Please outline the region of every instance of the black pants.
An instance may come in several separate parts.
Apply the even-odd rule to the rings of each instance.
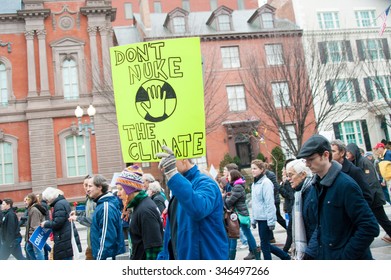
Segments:
[[[292,242],[292,214],[290,213],[288,213],[289,217],[289,220],[287,230],[287,236],[285,244],[283,248],[283,251],[288,252],[291,246]]]
[[[384,207],[382,206],[374,208],[372,210],[379,224],[390,237],[391,237],[391,222],[388,217],[384,210]]]

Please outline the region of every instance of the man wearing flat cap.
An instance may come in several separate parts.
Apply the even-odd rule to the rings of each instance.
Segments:
[[[317,197],[318,223],[317,228],[314,233],[317,238],[318,248],[318,254],[316,258],[322,260],[329,260],[344,259],[355,260],[364,259],[369,260],[373,258],[369,248],[374,239],[379,233],[379,227],[373,214],[364,198],[361,190],[355,181],[349,176],[341,171],[343,167],[338,163],[332,159],[331,145],[327,139],[320,135],[314,135],[305,142],[301,148],[297,158],[304,158],[307,165],[315,175],[313,179],[314,190]]]

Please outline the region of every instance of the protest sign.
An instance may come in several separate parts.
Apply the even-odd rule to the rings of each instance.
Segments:
[[[205,126],[204,97],[202,73],[202,64],[199,38],[182,38],[178,39],[145,42],[110,48],[114,92],[119,132],[123,158],[125,162],[148,162],[159,161],[155,154],[162,151],[160,146],[167,145],[172,149],[178,158],[185,158],[200,157],[205,155]]]
[[[49,236],[51,232],[51,229],[47,228],[42,228],[40,225],[33,233],[30,238],[29,240],[34,246],[40,250],[42,250],[45,244],[47,239]]]

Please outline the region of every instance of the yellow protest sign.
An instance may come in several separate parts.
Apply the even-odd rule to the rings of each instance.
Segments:
[[[186,158],[199,157],[205,155],[205,123],[201,52],[199,38],[183,38],[176,39],[146,42],[110,48],[111,63],[116,110],[123,157],[125,162],[149,162],[158,161],[154,154],[162,151],[161,146],[166,145],[172,149],[178,158]]]

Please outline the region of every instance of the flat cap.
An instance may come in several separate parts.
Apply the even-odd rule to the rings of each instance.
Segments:
[[[300,158],[305,158],[310,156],[316,153],[322,153],[325,151],[331,151],[331,146],[329,142],[324,136],[320,135],[313,135],[303,144],[297,156],[298,160]]]

